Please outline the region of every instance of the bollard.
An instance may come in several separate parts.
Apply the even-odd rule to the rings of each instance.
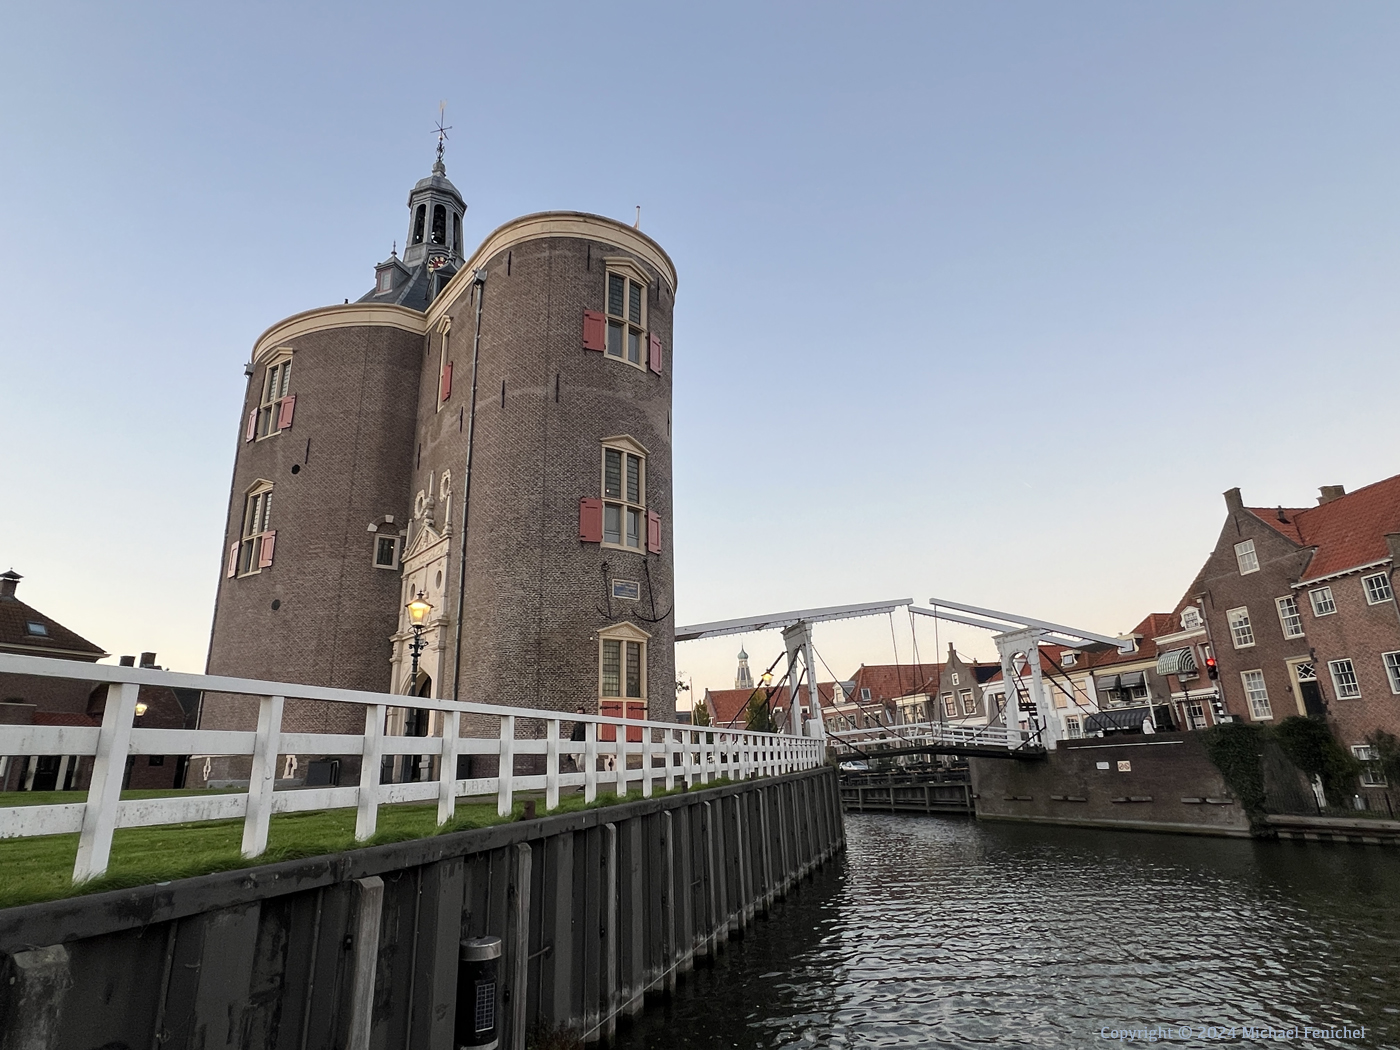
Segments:
[[[498,971],[502,948],[500,937],[483,937],[462,940],[460,945],[456,1013],[453,1046],[459,1050],[497,1050],[499,1035],[499,1013],[498,1008],[499,988]]]

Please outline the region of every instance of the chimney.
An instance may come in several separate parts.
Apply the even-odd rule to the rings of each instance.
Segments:
[[[1237,487],[1226,491],[1223,495],[1228,509],[1231,513],[1243,510],[1243,503],[1240,489]]]
[[[156,656],[156,652],[142,652],[140,656],[139,666],[143,668],[156,668],[155,662]]]
[[[18,582],[24,577],[11,569],[0,575],[0,599],[9,598],[14,597]]]
[[[124,655],[119,658],[119,665],[123,667],[133,667],[135,663],[135,657],[128,655]]]
[[[1277,515],[1276,513],[1277,520],[1283,523],[1288,523],[1288,519],[1281,505],[1277,508]]]
[[[1321,494],[1318,498],[1318,505],[1324,505],[1347,494],[1343,485],[1327,485],[1321,486],[1319,490]]]

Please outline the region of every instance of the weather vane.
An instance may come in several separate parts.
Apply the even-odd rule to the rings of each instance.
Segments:
[[[442,165],[444,152],[444,144],[448,137],[446,132],[452,129],[451,125],[444,126],[445,110],[445,100],[440,102],[439,113],[439,118],[436,124],[436,129],[438,137],[437,152],[437,163]]]

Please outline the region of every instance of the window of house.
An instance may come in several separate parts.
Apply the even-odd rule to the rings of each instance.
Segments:
[[[292,359],[287,358],[269,365],[266,371],[258,413],[257,436],[262,437],[277,433],[290,422],[282,408],[283,401],[288,397]]]
[[[1358,698],[1361,694],[1353,663],[1350,659],[1329,660],[1329,666],[1337,697],[1341,699]]]
[[[400,546],[400,537],[380,535],[375,540],[374,566],[382,568],[395,569],[399,566]]]
[[[391,290],[393,285],[393,270],[387,267],[378,273],[376,291],[378,293],[383,293]]]
[[[643,643],[618,639],[603,639],[602,644],[601,675],[601,695],[605,697],[621,697],[640,698],[642,694]]]
[[[1061,662],[1063,668],[1069,668],[1075,666],[1077,657],[1076,653],[1072,651],[1066,651],[1062,653]]]
[[[1234,545],[1240,575],[1252,573],[1259,570],[1259,564],[1253,541],[1251,538]]]
[[[1202,625],[1202,619],[1200,611],[1197,606],[1192,605],[1184,608],[1181,614],[1180,622],[1183,630],[1188,630],[1199,629]]]
[[[1370,576],[1364,577],[1362,581],[1366,596],[1367,603],[1373,605],[1392,600],[1393,593],[1387,573],[1379,573]]]
[[[1392,693],[1400,696],[1400,651],[1382,653],[1383,662]]]
[[[1378,764],[1379,756],[1374,748],[1368,744],[1351,746],[1352,755],[1361,763],[1360,778],[1361,786],[1372,787],[1387,787],[1387,779]]]
[[[27,633],[34,636],[47,637],[49,633],[46,625],[40,622],[34,621],[27,621],[26,624]]]
[[[645,285],[633,277],[610,271],[607,276],[607,325],[606,354],[644,368],[644,331]]]
[[[1073,739],[1081,738],[1083,734],[1081,720],[1077,717],[1067,717],[1065,721],[1066,727],[1066,734],[1068,738]]]
[[[605,446],[603,450],[603,543],[642,551],[646,540],[645,487],[645,457],[632,450]]]
[[[860,698],[862,702],[869,702],[871,699],[871,690],[867,687],[862,687],[860,691]]]
[[[273,493],[270,484],[251,491],[246,497],[237,567],[238,574],[255,573],[271,564],[272,550],[272,537],[276,535],[270,528],[270,514]]]
[[[1236,649],[1253,646],[1255,641],[1247,608],[1243,607],[1227,611],[1227,619],[1231,633],[1233,644]]]
[[[972,690],[961,690],[959,693],[959,699],[963,715],[971,715],[976,713],[976,704],[974,700],[974,695]]]
[[[1262,671],[1257,670],[1243,672],[1241,677],[1250,707],[1252,717],[1257,720],[1263,720],[1272,719],[1272,712]]]
[[[1317,681],[1317,676],[1315,666],[1312,662],[1305,661],[1294,664],[1296,681],[1301,682],[1313,682]]]
[[[1330,586],[1325,586],[1308,591],[1314,615],[1319,617],[1336,613],[1336,607]]]
[[[946,717],[957,717],[957,708],[954,693],[949,692],[942,694],[941,699]]]
[[[1304,632],[1296,597],[1292,596],[1284,596],[1276,599],[1276,606],[1284,638],[1295,638],[1304,636]]]
[[[1199,700],[1190,700],[1186,705],[1187,715],[1192,729],[1199,729],[1206,728],[1206,721],[1203,701]]]
[[[956,671],[951,673],[951,684],[957,687],[960,683],[960,673]]]

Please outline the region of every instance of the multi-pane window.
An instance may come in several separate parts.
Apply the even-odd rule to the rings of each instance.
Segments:
[[[1383,662],[1392,693],[1400,696],[1400,651],[1382,653]]]
[[[1272,712],[1262,671],[1258,670],[1242,672],[1242,681],[1250,707],[1252,717],[1257,720],[1273,719]]]
[[[957,713],[957,708],[954,694],[951,692],[942,694],[942,701],[946,717],[956,717]]]
[[[618,273],[609,272],[607,282],[607,329],[606,354],[643,367],[645,286],[636,280]]]
[[[1066,737],[1072,739],[1077,739],[1083,736],[1081,720],[1077,717],[1067,717],[1065,721],[1066,727]]]
[[[1393,593],[1387,573],[1379,573],[1370,576],[1364,577],[1362,581],[1368,604],[1377,604],[1392,600]]]
[[[1259,570],[1259,564],[1254,545],[1254,540],[1250,539],[1234,545],[1239,571],[1242,576]]]
[[[1309,591],[1309,596],[1313,611],[1315,616],[1323,616],[1332,614],[1336,612],[1336,607],[1331,588],[1327,585]]]
[[[1295,596],[1286,596],[1275,599],[1284,638],[1298,638],[1304,635],[1303,625]]]
[[[288,396],[292,360],[286,359],[269,366],[266,370],[259,407],[256,435],[262,437],[276,433],[283,429],[283,418],[285,414],[282,410],[283,400]]]
[[[642,550],[645,539],[645,464],[642,456],[629,451],[605,446],[603,464],[603,543]]]
[[[1199,700],[1189,700],[1186,705],[1186,709],[1191,728],[1194,729],[1201,729],[1206,728],[1206,720],[1203,701]]]
[[[271,552],[268,538],[271,534],[270,523],[270,513],[273,493],[270,487],[250,493],[246,498],[241,534],[240,548],[237,565],[239,574],[257,572],[261,568],[271,564]]]
[[[376,536],[374,563],[375,567],[393,569],[398,567],[400,537],[394,536],[382,536]]]
[[[1242,607],[1227,611],[1227,618],[1234,647],[1238,649],[1253,646],[1255,641],[1247,608]]]
[[[962,690],[959,694],[959,698],[963,715],[971,715],[976,713],[976,705],[974,699],[974,695],[972,690]]]
[[[1361,694],[1353,663],[1350,659],[1329,660],[1329,668],[1337,697],[1341,699],[1358,698]]]
[[[601,696],[606,697],[642,698],[643,642],[616,639],[603,639],[602,644],[601,669]]]

